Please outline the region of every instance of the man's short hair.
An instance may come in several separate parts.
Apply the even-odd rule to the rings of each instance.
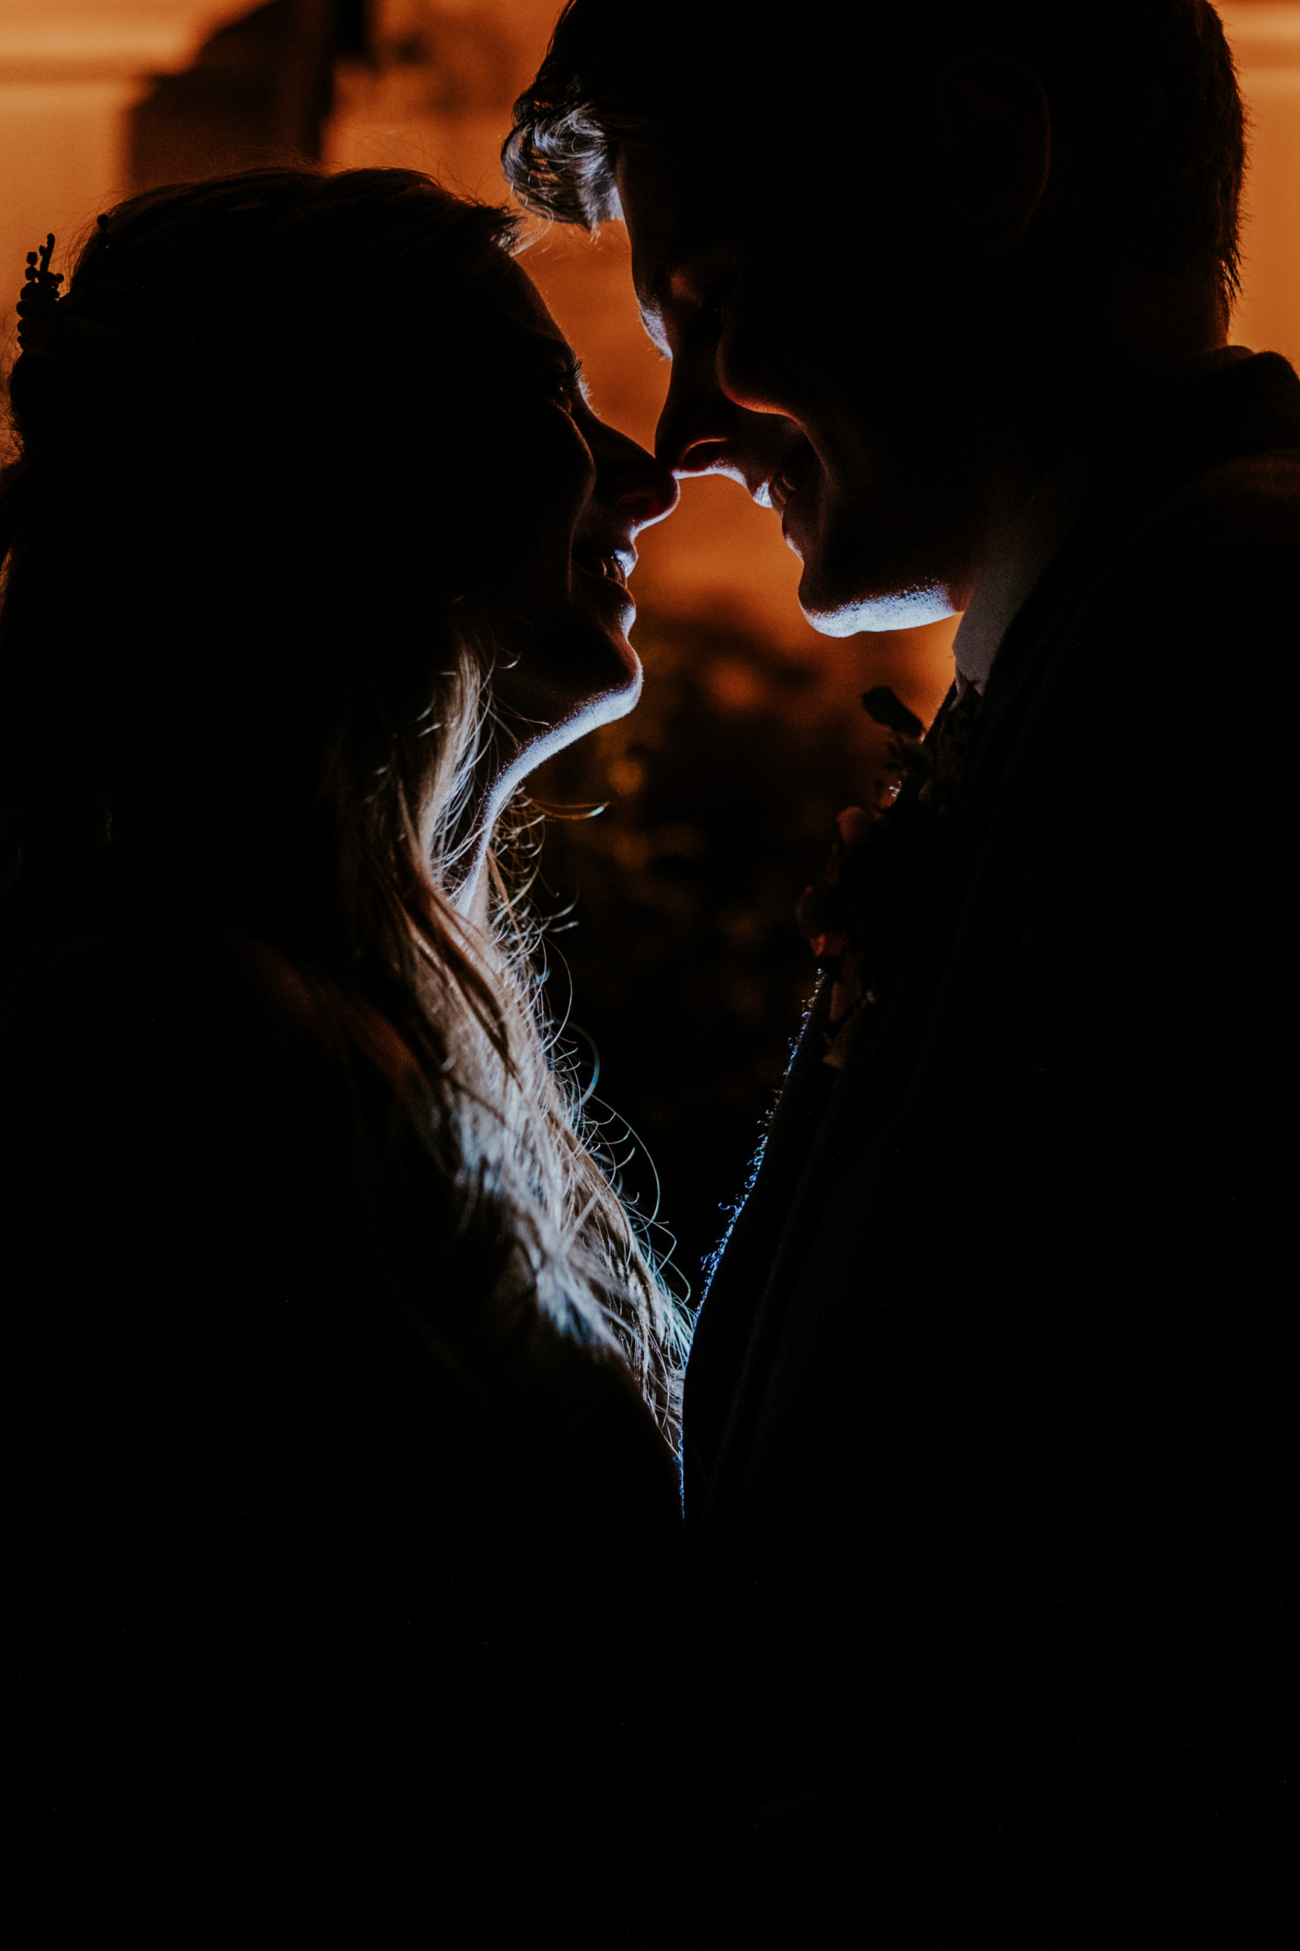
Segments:
[[[1244,165],[1244,115],[1233,64],[1218,15],[1207,0],[903,0],[805,0],[795,9],[754,8],[751,0],[569,0],[533,86],[520,98],[503,154],[507,176],[520,199],[533,210],[591,229],[618,210],[613,171],[623,141],[682,138],[748,153],[759,198],[807,157],[816,168],[839,165],[845,200],[864,201],[865,174],[886,160],[892,105],[907,98],[899,82],[937,68],[963,48],[1001,49],[1026,57],[1043,82],[1058,128],[1083,159],[1101,252],[1158,274],[1200,275],[1229,301],[1238,284],[1238,212]]]

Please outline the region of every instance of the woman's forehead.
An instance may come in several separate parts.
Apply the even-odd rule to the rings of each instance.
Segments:
[[[502,281],[498,301],[499,315],[508,323],[517,327],[521,336],[534,341],[540,354],[558,354],[567,359],[572,356],[568,340],[554,320],[536,287],[518,263],[512,260],[506,264],[506,276]]]

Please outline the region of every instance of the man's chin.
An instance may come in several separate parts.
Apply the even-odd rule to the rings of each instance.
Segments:
[[[946,586],[915,587],[869,596],[839,597],[820,587],[806,568],[799,587],[799,601],[805,617],[814,630],[828,637],[845,638],[858,634],[915,628],[947,618],[958,612]]]

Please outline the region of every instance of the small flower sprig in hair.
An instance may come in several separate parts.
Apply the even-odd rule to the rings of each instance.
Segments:
[[[63,274],[52,274],[50,265],[55,239],[51,232],[40,250],[28,252],[24,287],[17,306],[19,318],[18,336],[20,347],[27,352],[48,323],[59,300],[59,288],[63,282]]]

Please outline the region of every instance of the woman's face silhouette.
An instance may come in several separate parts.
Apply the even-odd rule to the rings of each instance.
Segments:
[[[496,786],[507,789],[551,752],[631,709],[639,695],[641,666],[626,636],[636,610],[626,584],[636,560],[635,535],[673,510],[679,492],[668,468],[601,420],[587,403],[574,354],[527,277],[512,263],[499,300],[512,370],[503,389],[503,411],[494,418],[486,437],[495,509],[491,546],[470,599],[497,648],[492,697],[506,737]]]

